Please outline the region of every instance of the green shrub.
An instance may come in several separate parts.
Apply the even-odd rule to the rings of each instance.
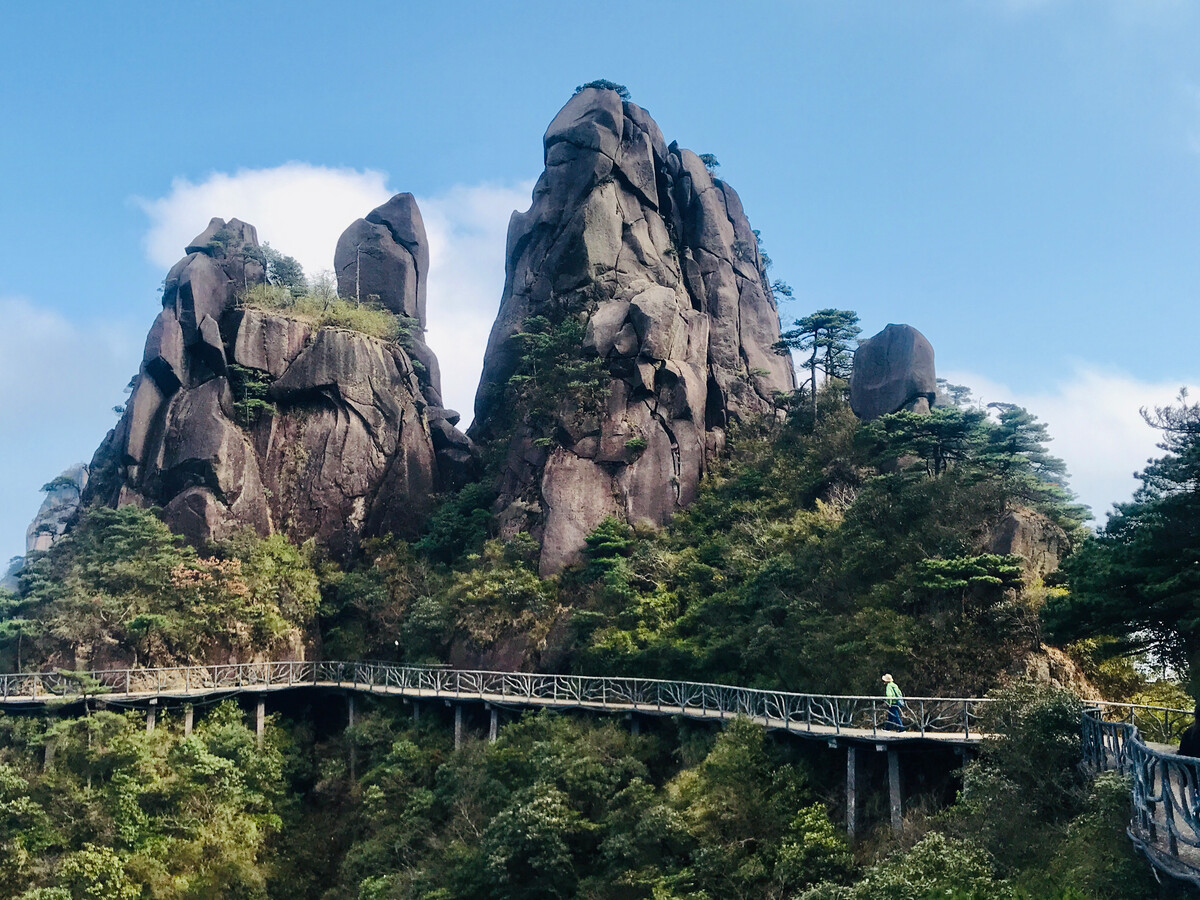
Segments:
[[[266,399],[270,385],[274,379],[267,372],[230,363],[227,368],[229,384],[234,400],[234,420],[243,427],[249,427],[262,415],[272,416],[277,408]]]
[[[576,87],[574,94],[577,94],[588,88],[603,90],[610,90],[615,91],[622,100],[629,100],[631,95],[627,87],[605,79],[598,79],[583,84]]]
[[[360,303],[334,296],[320,296],[309,292],[297,297],[283,285],[262,284],[249,287],[240,297],[242,305],[247,308],[276,312],[288,318],[309,323],[319,327],[331,327],[348,329],[390,342],[402,342],[412,333],[414,320],[400,316],[373,303]]]

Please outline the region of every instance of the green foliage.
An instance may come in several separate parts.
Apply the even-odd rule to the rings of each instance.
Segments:
[[[1014,660],[1038,642],[1036,609],[1046,588],[1023,583],[1020,560],[981,553],[990,529],[1013,507],[1026,505],[1026,494],[993,455],[981,453],[991,427],[982,415],[951,411],[932,429],[941,449],[922,446],[935,464],[894,469],[895,459],[912,452],[911,432],[928,433],[930,416],[904,414],[864,426],[851,414],[835,385],[823,392],[820,425],[795,416],[786,425],[732,430],[728,458],[711,468],[695,501],[660,533],[635,535],[620,556],[604,561],[589,552],[586,568],[563,580],[562,602],[572,608],[580,671],[649,674],[808,690],[859,693],[877,691],[880,672],[897,672],[909,693],[960,694],[991,690]],[[1047,499],[1035,508],[1064,520],[1062,509]],[[896,438],[896,421],[904,422],[904,434]]]
[[[309,323],[317,327],[341,328],[359,332],[385,341],[402,343],[411,335],[415,320],[400,316],[380,306],[368,302],[360,303],[330,295],[320,295],[304,291],[298,294],[293,290],[278,284],[252,285],[239,296],[244,307],[275,312],[292,319]]]
[[[264,897],[264,851],[268,837],[279,828],[283,761],[272,740],[261,751],[234,704],[228,703],[200,717],[191,738],[164,727],[148,733],[138,716],[101,711],[84,718],[52,722],[0,717],[0,846],[0,896],[28,898],[193,900],[208,897]],[[56,747],[53,763],[37,764],[48,742]]]
[[[927,476],[936,477],[944,473],[951,466],[979,457],[979,452],[987,441],[986,413],[976,409],[936,408],[926,415],[903,411],[880,417],[864,429],[862,440],[867,443],[871,457],[877,464],[883,465],[906,456],[915,457],[923,462]]]
[[[483,544],[492,533],[493,523],[491,509],[496,493],[483,483],[472,483],[444,500],[430,517],[425,532],[415,547],[435,562],[447,564],[481,550]]]
[[[216,652],[250,655],[257,651],[267,651],[295,638],[314,615],[318,596],[315,576],[305,550],[294,548],[282,536],[260,539],[248,533],[232,540],[219,556],[203,557],[170,531],[152,511],[129,506],[114,510],[96,506],[86,511],[76,527],[22,572],[20,597],[10,611],[19,626],[10,625],[2,636],[4,652],[15,656],[23,650],[50,664],[62,659],[107,663],[114,660],[163,665],[203,661]]]
[[[269,387],[273,380],[269,373],[257,369],[249,368],[231,362],[227,368],[230,387],[234,400],[233,408],[235,421],[244,428],[251,426],[263,415],[272,416],[277,408],[267,400]]]
[[[574,93],[577,94],[586,89],[610,90],[615,91],[622,100],[630,100],[631,96],[627,87],[605,79],[598,79],[583,84],[576,87]]]
[[[80,488],[73,478],[63,475],[59,475],[41,487],[41,492],[49,492],[64,488],[74,489],[77,493]]]
[[[1141,484],[1130,503],[1118,504],[1106,523],[1066,567],[1070,594],[1049,601],[1043,611],[1047,631],[1059,640],[1067,641],[1107,635],[1116,639],[1106,647],[1110,653],[1135,653],[1148,650],[1176,671],[1192,677],[1194,691],[1196,664],[1200,654],[1200,554],[1200,405],[1188,402],[1184,393],[1177,404],[1146,415],[1149,422],[1162,431],[1164,456],[1151,462],[1138,474]]]
[[[704,165],[707,171],[711,174],[715,174],[716,170],[721,166],[715,155],[710,153],[699,154],[699,159]]]
[[[301,297],[306,293],[307,285],[303,269],[299,262],[292,257],[282,253],[274,248],[268,243],[263,243],[258,249],[258,259],[264,266],[267,285],[284,289],[295,297]]]
[[[948,839],[943,835],[935,833],[928,836],[910,850],[898,852],[866,872],[863,878],[850,888],[822,885],[802,894],[800,900],[932,900],[937,897],[961,900],[1015,900],[1014,894],[1004,882],[994,880],[986,853],[967,842]]]
[[[792,328],[783,332],[775,349],[782,354],[794,350],[808,354],[808,358],[801,361],[801,367],[809,371],[809,391],[810,407],[815,421],[818,409],[818,371],[824,372],[825,379],[848,379],[853,358],[852,344],[861,332],[858,315],[854,311],[826,308],[795,321]]]
[[[495,540],[486,543],[480,555],[467,558],[465,570],[454,573],[445,592],[445,608],[454,623],[454,634],[475,651],[481,651],[498,644],[506,638],[515,638],[535,648],[543,644],[559,611],[554,584],[538,578],[535,561],[539,545],[531,538],[523,534],[507,542]]]
[[[582,350],[587,325],[581,317],[568,315],[555,324],[544,316],[534,316],[524,321],[522,330],[510,338],[519,349],[517,366],[506,382],[504,408],[508,413],[507,430],[523,424],[533,440],[558,444],[559,428],[576,429],[603,408],[608,392],[608,375],[603,360]]]
[[[321,611],[321,628],[328,655],[341,659],[401,659],[418,662],[439,661],[450,627],[444,614],[444,605],[433,600],[432,595],[444,591],[443,582],[406,542],[389,538],[368,540],[362,545],[360,562],[349,572],[326,572],[326,598]],[[436,612],[430,620],[431,607]]]

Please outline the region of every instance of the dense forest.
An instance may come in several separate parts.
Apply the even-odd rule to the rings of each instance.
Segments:
[[[420,540],[375,539],[343,565],[306,546],[246,533],[199,552],[171,533],[152,510],[89,508],[69,534],[25,568],[18,594],[2,597],[4,669],[193,663],[298,654],[684,678],[823,692],[877,692],[878,672],[895,671],[910,694],[993,694],[998,732],[961,771],[953,760],[927,774],[898,835],[881,825],[851,848],[844,839],[837,756],[738,721],[721,730],[664,718],[634,735],[622,720],[531,712],[508,720],[494,744],[477,738],[456,751],[438,709],[418,720],[399,701],[373,700],[348,730],[338,697],[286,704],[272,715],[262,748],[233,700],[202,710],[189,737],[169,714],[149,733],[138,713],[114,706],[0,718],[0,897],[18,898],[655,898],[1132,898],[1164,896],[1124,835],[1129,786],[1114,774],[1089,780],[1078,768],[1079,698],[1066,689],[1021,678],[1047,634],[1064,642],[1073,667],[1112,698],[1187,702],[1173,681],[1148,679],[1136,659],[1164,660],[1183,678],[1193,658],[1188,553],[1194,553],[1200,412],[1186,401],[1151,416],[1165,432],[1165,456],[1142,473],[1144,488],[1093,537],[1083,528],[1041,424],[1016,407],[989,416],[963,394],[925,416],[901,412],[864,425],[846,407],[843,384],[831,379],[815,399],[794,398],[786,417],[738,428],[693,505],[661,531],[605,521],[588,537],[585,562],[549,579],[536,575],[537,544],[526,535],[500,541],[485,480],[444,498]],[[1044,578],[1021,557],[988,552],[989,529],[1018,508],[1045,518],[1069,543],[1063,571]],[[1177,542],[1166,547],[1145,532],[1154,527]],[[543,340],[528,353],[559,352]]]

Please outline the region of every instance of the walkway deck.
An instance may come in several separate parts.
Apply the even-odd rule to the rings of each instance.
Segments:
[[[893,745],[925,742],[969,746],[984,738],[976,726],[980,710],[989,701],[971,698],[908,698],[902,714],[907,730],[899,733],[885,728],[888,706],[881,697],[804,694],[758,690],[724,685],[660,680],[496,672],[399,666],[385,663],[320,662],[285,662],[245,665],[0,675],[0,707],[16,708],[78,702],[86,698],[134,703],[171,699],[186,703],[241,693],[263,694],[304,689],[325,689],[459,703],[473,702],[502,707],[580,709],[619,714],[675,716],[700,720],[718,720],[744,716],[770,729],[835,743],[839,740]]]

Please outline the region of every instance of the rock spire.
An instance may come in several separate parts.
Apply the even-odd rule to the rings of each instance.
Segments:
[[[504,455],[498,502],[505,530],[530,529],[542,542],[541,571],[550,574],[578,558],[586,534],[606,516],[660,524],[693,499],[708,458],[722,446],[728,422],[774,413],[774,394],[795,389],[790,361],[772,351],[780,336],[778,316],[757,242],[735,190],[711,174],[696,154],[667,142],[647,112],[611,90],[587,88],[577,93],[555,117],[544,136],[545,170],[536,185],[530,210],[512,215],[508,233],[505,289],[486,353],[470,435]],[[543,331],[583,326],[581,354],[601,363],[597,386],[604,399],[598,409],[561,396],[552,427],[535,428],[513,398],[511,377],[522,377],[523,331],[535,320]]]
[[[85,503],[159,505],[170,527],[201,546],[245,526],[264,534],[281,531],[296,540],[314,538],[337,556],[351,552],[362,536],[390,532],[413,536],[444,480],[438,445],[469,457],[467,439],[452,427],[453,413],[441,409],[436,362],[430,352],[419,367],[402,346],[342,328],[317,327],[281,311],[241,307],[239,293],[264,281],[264,271],[255,228],[241,221],[214,219],[165,278],[162,310],[149,333],[142,364],[123,415],[94,456]],[[413,203],[404,209],[408,226],[406,252],[426,266],[414,269],[412,280],[384,284],[389,307],[412,318],[418,336],[424,326],[422,279],[429,259],[419,212]]]

